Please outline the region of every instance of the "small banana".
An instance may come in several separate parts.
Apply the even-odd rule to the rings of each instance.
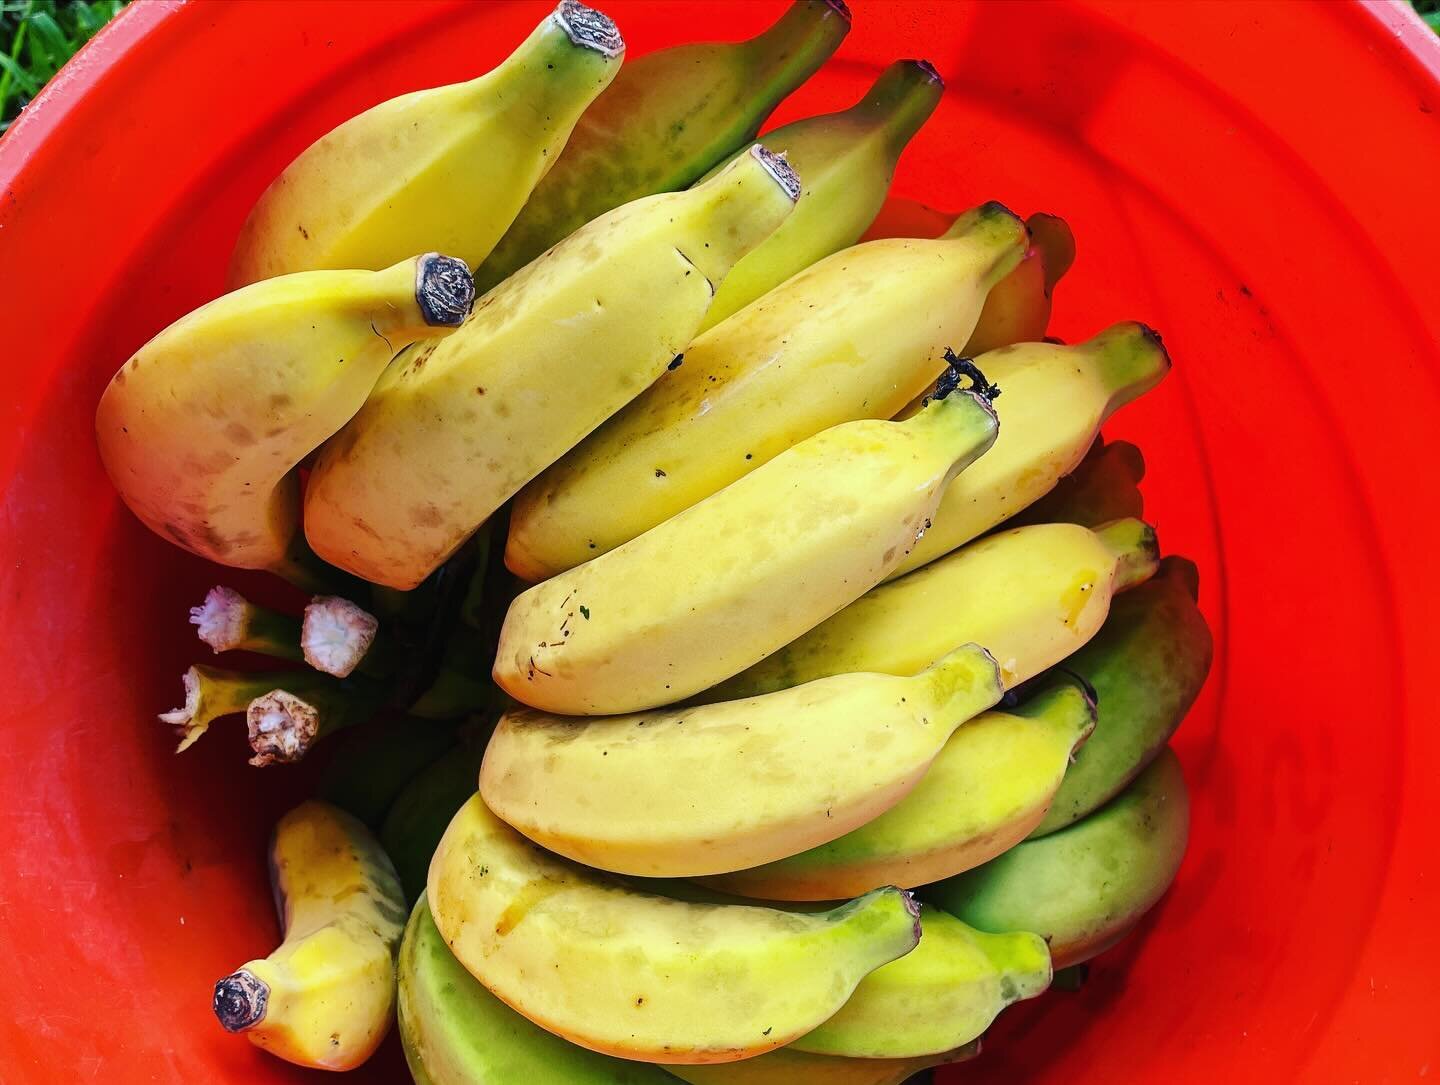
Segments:
[[[414,587],[454,552],[505,500],[661,375],[692,335],[731,264],[783,222],[793,208],[800,182],[784,162],[758,144],[704,186],[631,203],[590,224],[480,300],[457,336],[410,351],[388,369],[359,413],[320,452],[305,493],[305,530],[311,546],[327,561],[374,582],[401,589]]]
[[[689,344],[678,366],[519,494],[513,511],[505,561],[516,574],[536,582],[606,553],[726,487],[800,442],[834,425],[862,418],[890,418],[945,369],[945,348],[968,337],[991,285],[1014,265],[1025,246],[1025,226],[1003,206],[991,202],[959,217],[941,241],[877,241],[831,255]]]
[[[613,22],[602,13],[573,0],[563,0],[508,58],[485,76],[461,83],[418,91],[383,102],[341,124],[302,152],[263,193],[243,226],[231,261],[230,280],[236,287],[282,274],[319,269],[384,268],[414,253],[434,249],[451,253],[472,268],[484,260],[519,212],[531,190],[560,153],[577,119],[620,69],[625,46]]]
[[[1056,969],[1091,959],[1123,938],[1166,892],[1180,868],[1188,839],[1189,801],[1179,761],[1167,747],[1118,797],[1078,822],[1042,838],[1026,841],[986,864],[921,891],[928,901],[976,928],[990,932],[1033,931],[1047,940]]]
[[[356,413],[398,348],[419,339],[448,333],[460,324],[474,299],[468,268],[453,258],[431,254],[403,261],[383,271],[314,271],[268,280],[225,295],[178,320],[140,349],[114,376],[100,399],[95,426],[102,462],[126,505],[157,534],[196,554],[227,566],[272,570],[304,587],[319,587],[325,579],[311,570],[299,529],[300,495],[295,466]]]
[[[1065,662],[1065,669],[1088,680],[1099,695],[1099,724],[1095,739],[1080,752],[1067,774],[1048,813],[1031,835],[1039,837],[1058,830],[1089,814],[1122,790],[1163,749],[1196,700],[1209,672],[1214,650],[1210,631],[1197,605],[1199,572],[1193,562],[1173,556],[1162,559],[1157,574],[1144,584],[1118,597],[1097,637]]]
[[[736,677],[707,692],[706,699],[749,697],[835,674],[862,670],[904,675],[916,673],[962,643],[985,645],[997,658],[1007,690],[1060,661],[1089,641],[1104,621],[1114,594],[1149,578],[1158,566],[1158,544],[1153,529],[1138,520],[1121,520],[1094,531],[1074,524],[1049,524],[1019,528],[989,536],[917,572],[872,590],[825,622]]]
[[[921,413],[904,422],[865,420],[846,423],[807,439],[723,490],[621,547],[526,591],[509,607],[493,671],[498,684],[521,702],[550,712],[579,715],[628,713],[682,700],[746,668],[858,597],[899,562],[926,524],[945,485],[995,441],[995,414],[983,394],[967,389],[935,400]]]
[[[432,857],[448,825],[456,813],[475,792],[485,746],[483,738],[479,736],[454,744],[413,778],[396,797],[386,815],[380,830],[380,840],[394,864],[407,900],[417,900],[423,893]]]
[[[476,275],[480,292],[487,291],[588,223],[615,208],[645,196],[685,188],[728,155],[751,141],[770,112],[833,53],[850,29],[850,16],[841,0],[800,0],[771,28],[749,41],[693,44],[658,50],[627,64],[612,83],[581,116],[552,169],[539,181],[520,213]],[[706,9],[706,21],[721,21],[724,8]]]
[[[999,700],[1003,692],[993,657],[971,644],[960,648],[913,678],[863,674],[841,675],[749,700],[588,720],[520,710],[505,714],[491,739],[480,775],[480,791],[492,812],[539,844],[585,865],[631,875],[666,878],[717,874],[778,860],[856,829],[898,803],[917,783],[955,729]],[[696,802],[696,780],[705,780],[706,800]]]
[[[1062,478],[1050,492],[1006,522],[1004,526],[1013,527],[1046,523],[1074,523],[1093,528],[1117,519],[1143,517],[1144,504],[1139,485],[1145,474],[1145,461],[1139,448],[1126,441],[1104,442],[1098,439],[1073,473]]]
[[[282,944],[266,958],[251,961],[215,984],[213,1010],[225,1030],[243,1033],[259,1047],[291,1063],[320,1069],[349,1070],[367,1061],[389,1029],[395,993],[395,954],[406,918],[394,868],[361,822],[331,805],[313,799],[288,812],[277,825],[270,853],[272,880],[284,934]]]
[[[459,961],[496,996],[548,1031],[603,1054],[662,1063],[729,1062],[765,1053],[805,1034],[834,1014],[866,974],[912,950],[920,937],[918,913],[908,893],[889,887],[821,913],[795,914],[757,906],[693,903],[652,895],[546,854],[495,817],[477,794],[456,814],[431,864],[427,894],[435,924]]]
[[[827,900],[854,896],[884,884],[911,887],[947,878],[987,861],[1024,839],[1046,813],[1074,753],[1095,728],[1096,704],[1075,682],[1060,682],[1016,708],[991,711],[974,718],[954,732],[913,790],[880,816],[824,844],[765,865],[704,879],[707,885],[729,893],[766,900]],[[849,763],[839,758],[827,775],[844,772]]]

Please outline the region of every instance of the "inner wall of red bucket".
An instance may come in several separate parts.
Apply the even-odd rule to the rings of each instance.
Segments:
[[[861,1],[840,55],[778,111],[773,124],[849,104],[895,56],[927,56],[949,80],[943,105],[903,160],[894,193],[953,211],[986,199],[1065,215],[1078,236],[1079,261],[1058,290],[1054,333],[1075,340],[1119,319],[1143,319],[1162,330],[1177,367],[1162,388],[1120,415],[1108,432],[1145,448],[1147,509],[1167,550],[1194,557],[1219,651],[1211,682],[1176,743],[1194,794],[1194,838],[1177,886],[1136,937],[1097,961],[1088,986],[1008,1011],[978,1062],[941,1074],[941,1081],[1014,1082],[1409,1081],[1440,1070],[1434,971],[1438,913],[1429,774],[1440,752],[1419,682],[1440,646],[1424,602],[1436,486],[1427,435],[1440,423],[1440,331],[1431,261],[1440,244],[1431,185],[1440,172],[1440,59],[1399,7],[1124,4],[874,4]],[[136,5],[94,45],[0,145],[0,266],[14,345],[0,446],[5,561],[0,566],[0,626],[9,634],[0,767],[6,823],[0,955],[0,1076],[7,1082],[298,1081],[307,1076],[220,1032],[207,1007],[213,979],[274,944],[262,849],[272,818],[304,791],[304,774],[244,769],[240,735],[219,733],[179,760],[153,714],[176,700],[180,670],[199,657],[183,615],[218,573],[151,536],[118,504],[95,459],[90,422],[100,388],[129,352],[178,315],[219,293],[227,250],[251,201],[294,154],[334,123],[397,92],[469,77],[496,63],[544,13],[544,4],[371,3],[347,9],[301,4]],[[748,36],[776,16],[780,4],[608,3],[636,54],[683,39]],[[404,1080],[394,1042],[356,1080]],[[245,592],[276,597],[257,577],[225,576]]]

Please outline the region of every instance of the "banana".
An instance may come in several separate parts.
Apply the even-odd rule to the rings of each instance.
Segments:
[[[461,963],[498,997],[546,1030],[601,1053],[662,1063],[727,1062],[758,1055],[796,1039],[834,1014],[866,974],[912,950],[919,940],[918,912],[908,894],[891,886],[818,914],[796,914],[755,906],[689,903],[633,890],[600,874],[547,855],[494,816],[477,794],[456,814],[431,864],[427,893],[436,926]]]
[[[968,337],[991,285],[1015,263],[1026,244],[1023,224],[1003,206],[991,203],[962,215],[942,241],[881,241],[833,254],[691,343],[677,367],[520,493],[514,508],[506,554],[507,565],[526,580],[542,580],[612,550],[764,465],[785,450],[833,425],[862,418],[890,418],[944,369],[945,347]]]
[[[1058,832],[1019,845],[985,865],[921,891],[928,901],[976,928],[990,932],[1033,931],[1047,940],[1056,969],[1091,959],[1123,938],[1164,894],[1178,873],[1188,838],[1189,801],[1178,759],[1167,747],[1120,795],[1082,820]]]
[[[270,857],[273,885],[284,932],[282,944],[266,958],[251,961],[215,984],[213,1010],[225,1030],[243,1033],[259,1047],[291,1063],[320,1069],[349,1070],[366,1061],[379,1045],[389,1027],[395,992],[394,956],[406,918],[394,868],[361,822],[327,803],[311,800],[288,812],[276,826]]]
[[[304,587],[320,587],[299,533],[300,495],[295,466],[355,414],[397,349],[420,338],[446,334],[461,323],[474,297],[468,269],[454,258],[428,254],[380,271],[315,271],[268,280],[225,295],[175,322],[139,350],[115,375],[100,399],[95,426],[102,462],[125,503],[152,530],[193,553],[227,566],[272,570]]]
[[[860,983],[844,1006],[823,1024],[790,1045],[796,1050],[855,1058],[906,1058],[948,1051],[977,1039],[1004,1008],[1017,1001],[1035,997],[1046,990],[1051,980],[1051,959],[1044,939],[1025,932],[990,934],[974,929],[934,907],[921,906],[921,942],[911,953],[870,973]]]
[[[977,362],[992,382],[1009,394],[996,404],[1004,429],[991,454],[948,488],[931,526],[906,559],[890,574],[892,578],[921,567],[979,535],[1050,491],[1061,478],[1074,470],[1094,440],[1102,423],[1121,407],[1155,386],[1170,369],[1170,360],[1157,334],[1143,324],[1122,322],[1076,347],[1037,342],[1017,344],[982,355]]]
[[[950,1065],[967,1061],[979,1055],[980,1043],[976,1041],[955,1051],[905,1059],[855,1059],[806,1053],[787,1047],[750,1059],[734,1063],[669,1067],[673,1076],[692,1085],[896,1085],[919,1080],[911,1076],[932,1067]]]
[[[325,560],[374,582],[402,589],[415,587],[511,495],[657,378],[692,335],[730,265],[774,229],[792,211],[800,182],[784,162],[757,145],[705,185],[629,204],[592,223],[479,301],[457,337],[409,352],[388,369],[359,413],[322,449],[309,480],[305,500],[305,529],[311,545]]]
[[[938,105],[945,85],[935,68],[924,60],[903,60],[889,65],[860,103],[843,112],[809,118],[766,132],[765,145],[782,154],[805,180],[795,213],[768,239],[738,262],[721,286],[700,330],[709,329],[820,259],[854,244],[882,206],[901,153]]]
[[[451,253],[472,268],[484,260],[519,212],[528,194],[559,154],[579,116],[619,71],[625,47],[611,19],[575,0],[562,0],[510,57],[484,76],[462,83],[418,91],[386,101],[341,124],[301,153],[264,192],[243,225],[231,262],[230,281],[235,287],[293,272],[323,269],[381,269],[417,252],[435,249]]]
[[[337,749],[321,770],[315,789],[316,796],[359,818],[368,828],[378,833],[387,815],[412,782],[454,745],[456,728],[454,724],[405,717],[388,719],[350,730],[335,743]],[[400,865],[387,846],[386,850],[399,872]]]
[[[917,572],[876,588],[819,626],[741,674],[707,692],[706,699],[733,699],[773,691],[833,674],[865,670],[902,675],[916,673],[959,645],[972,642],[985,646],[998,659],[1007,690],[1055,664],[1085,644],[1102,625],[1114,594],[1152,576],[1159,558],[1154,530],[1138,520],[1121,520],[1095,531],[1073,524],[1035,525],[995,534]]]
[[[423,893],[431,860],[446,828],[455,814],[474,793],[486,742],[478,738],[465,740],[453,746],[415,776],[398,795],[386,814],[380,832],[381,843],[394,863],[407,900],[415,900]]]
[[[994,440],[996,421],[988,400],[976,391],[955,391],[905,422],[864,420],[845,423],[807,439],[723,490],[621,547],[524,592],[511,605],[502,630],[493,674],[498,684],[522,703],[551,712],[579,715],[627,713],[679,701],[741,671],[818,623],[877,583],[912,547],[949,479],[983,453]]]
[[[850,16],[841,0],[800,0],[769,30],[746,42],[693,44],[656,51],[629,63],[581,117],[553,168],[540,180],[513,224],[476,274],[480,291],[487,291],[557,243],[606,212],[644,196],[686,188],[724,157],[751,141],[770,112],[831,55],[849,30]]]
[[[1089,681],[1098,693],[1099,723],[1096,734],[1072,764],[1049,812],[1031,835],[1043,837],[1084,817],[1119,793],[1165,746],[1197,698],[1209,672],[1213,654],[1211,633],[1198,607],[1198,570],[1191,561],[1174,556],[1165,558],[1152,580],[1117,598],[1103,627],[1091,642],[1066,661],[1065,668]]]
[[[1135,445],[1122,441],[1104,443],[1099,438],[1072,474],[1063,477],[1048,494],[1006,522],[1006,528],[1045,523],[1074,523],[1093,528],[1117,519],[1142,517],[1144,505],[1139,485],[1145,474],[1144,454]]]
[[[842,675],[750,700],[589,720],[554,716],[522,709],[505,714],[490,742],[480,774],[481,796],[496,815],[540,845],[585,865],[630,875],[665,878],[719,874],[770,862],[836,838],[884,813],[912,789],[955,729],[1002,697],[995,660],[980,647],[968,644],[912,678],[861,674]],[[697,798],[697,780],[704,780],[703,799]]]
[[[1061,782],[1074,750],[1083,744],[1095,725],[1096,705],[1077,684],[1060,681],[1017,708],[985,712],[954,732],[913,790],[880,816],[826,843],[768,864],[705,879],[707,885],[726,892],[766,900],[828,900],[858,895],[880,885],[915,886],[947,878],[985,862],[1024,839],[1044,815]],[[835,761],[831,774],[849,767],[843,759]]]

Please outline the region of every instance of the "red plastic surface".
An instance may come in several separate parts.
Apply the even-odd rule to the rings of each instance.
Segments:
[[[1138,938],[1100,960],[1086,989],[1015,1009],[1001,1021],[982,1060],[941,1080],[1014,1083],[1409,1082],[1440,1074],[1440,890],[1434,841],[1440,736],[1427,675],[1440,657],[1433,559],[1440,395],[1440,319],[1433,264],[1440,247],[1440,47],[1400,5],[1115,3],[883,4],[858,2],[855,30],[834,62],[781,109],[774,122],[848,103],[893,56],[927,55],[951,81],[943,105],[902,164],[895,193],[952,209],[988,198],[1065,215],[1079,240],[1079,261],[1058,292],[1055,332],[1073,339],[1123,317],[1160,327],[1176,359],[1175,375],[1112,428],[1147,451],[1146,495],[1165,546],[1194,556],[1220,646],[1215,675],[1177,743],[1196,797],[1193,844],[1176,888]],[[84,52],[0,144],[0,279],[10,352],[0,404],[0,626],[6,637],[0,749],[0,1077],[9,1085],[102,1079],[113,1083],[305,1080],[218,1029],[207,1009],[211,981],[274,942],[262,854],[269,822],[299,788],[294,774],[246,770],[238,734],[216,734],[180,760],[153,714],[177,699],[180,672],[198,653],[183,616],[217,574],[150,535],[120,506],[99,469],[91,433],[93,405],[108,375],[146,337],[219,290],[227,249],[250,202],[292,155],[338,120],[402,90],[469,77],[496,62],[544,12],[544,4],[372,3],[137,3]],[[634,54],[695,34],[697,4],[613,2]],[[758,30],[779,3],[723,6],[733,37]],[[361,1081],[403,1081],[393,1044]]]

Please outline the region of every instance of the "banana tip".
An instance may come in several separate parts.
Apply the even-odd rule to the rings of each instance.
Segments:
[[[475,298],[475,285],[468,266],[465,262],[456,258],[432,252],[417,258],[415,296],[427,325],[438,327],[455,327],[460,325],[469,313]]]
[[[908,62],[917,68],[931,81],[937,84],[943,89],[945,85],[945,81],[933,63],[925,59],[916,59]]]
[[[852,22],[852,15],[850,9],[844,0],[825,0],[827,6],[848,24]]]
[[[766,171],[770,174],[792,202],[798,201],[803,188],[799,177],[789,163],[784,152],[777,153],[770,150],[760,143],[756,143],[751,150],[752,154]]]
[[[625,51],[625,43],[614,21],[607,15],[576,0],[561,0],[554,13],[555,20],[576,46],[593,50],[608,58],[615,58]]]
[[[241,1032],[253,1027],[264,1019],[268,1003],[269,987],[261,980],[246,970],[242,969],[223,978],[215,984],[212,1002],[212,1009],[219,1023],[229,1032]]]

